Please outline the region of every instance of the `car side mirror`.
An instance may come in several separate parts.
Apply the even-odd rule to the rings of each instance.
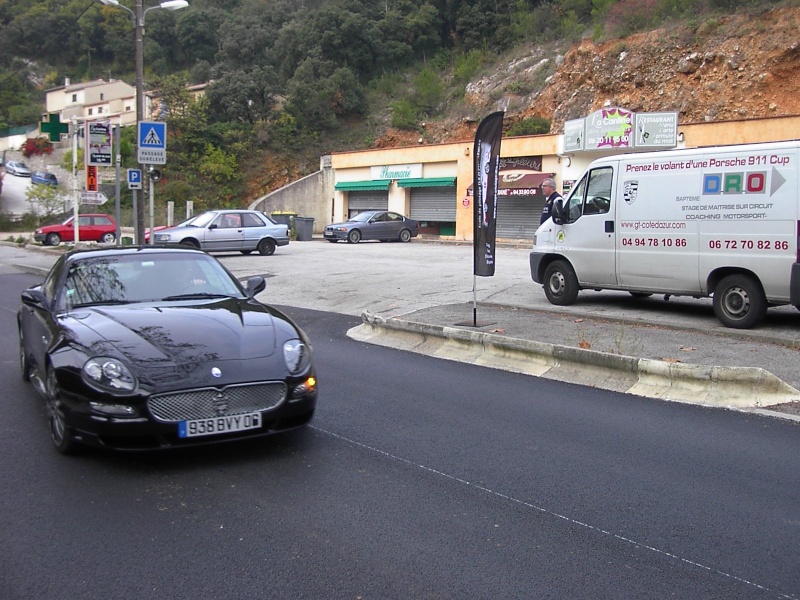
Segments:
[[[253,276],[247,280],[245,289],[249,297],[253,297],[264,290],[266,286],[266,282],[263,276]]]
[[[562,225],[564,221],[563,217],[564,215],[563,203],[562,199],[556,199],[553,204],[551,211],[551,218],[555,224]]]
[[[211,223],[213,224],[209,225],[208,229],[214,229],[218,228],[218,224],[214,223]]]
[[[40,286],[37,286],[24,291],[21,295],[21,302],[27,306],[35,308],[44,308],[46,304],[45,298]]]

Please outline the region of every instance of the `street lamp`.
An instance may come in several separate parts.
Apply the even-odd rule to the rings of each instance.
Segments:
[[[143,43],[145,19],[146,13],[152,10],[161,8],[173,11],[188,7],[188,0],[167,0],[157,5],[146,8],[143,8],[142,0],[135,0],[135,11],[119,3],[119,0],[98,0],[101,4],[122,8],[131,14],[134,24],[135,50],[136,124],[138,133],[139,125],[144,119],[144,95],[143,82],[144,78],[143,51]],[[136,243],[142,246],[144,242],[144,201],[137,203],[135,221]],[[136,147],[138,160],[138,134]],[[149,181],[144,185],[153,185]],[[142,165],[139,165],[143,172]]]

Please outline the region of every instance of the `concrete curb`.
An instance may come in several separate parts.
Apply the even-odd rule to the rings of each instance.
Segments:
[[[800,392],[766,370],[754,367],[723,367],[671,363],[650,359],[643,359],[527,340],[453,327],[431,325],[363,313],[363,323],[347,331],[351,339],[457,361],[492,367],[546,378],[648,397],[709,406],[748,409],[770,406],[800,400]]]

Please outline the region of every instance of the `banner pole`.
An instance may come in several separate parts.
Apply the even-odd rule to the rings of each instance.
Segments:
[[[477,276],[473,273],[473,327],[477,327],[477,299],[476,288]]]

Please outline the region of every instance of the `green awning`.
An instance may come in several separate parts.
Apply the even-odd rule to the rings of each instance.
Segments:
[[[431,187],[451,187],[455,186],[456,177],[440,177],[438,178],[410,178],[397,180],[397,185],[400,187],[410,188]]]
[[[367,191],[380,190],[387,191],[391,180],[367,180],[365,181],[339,182],[335,186],[335,190],[340,191]]]

